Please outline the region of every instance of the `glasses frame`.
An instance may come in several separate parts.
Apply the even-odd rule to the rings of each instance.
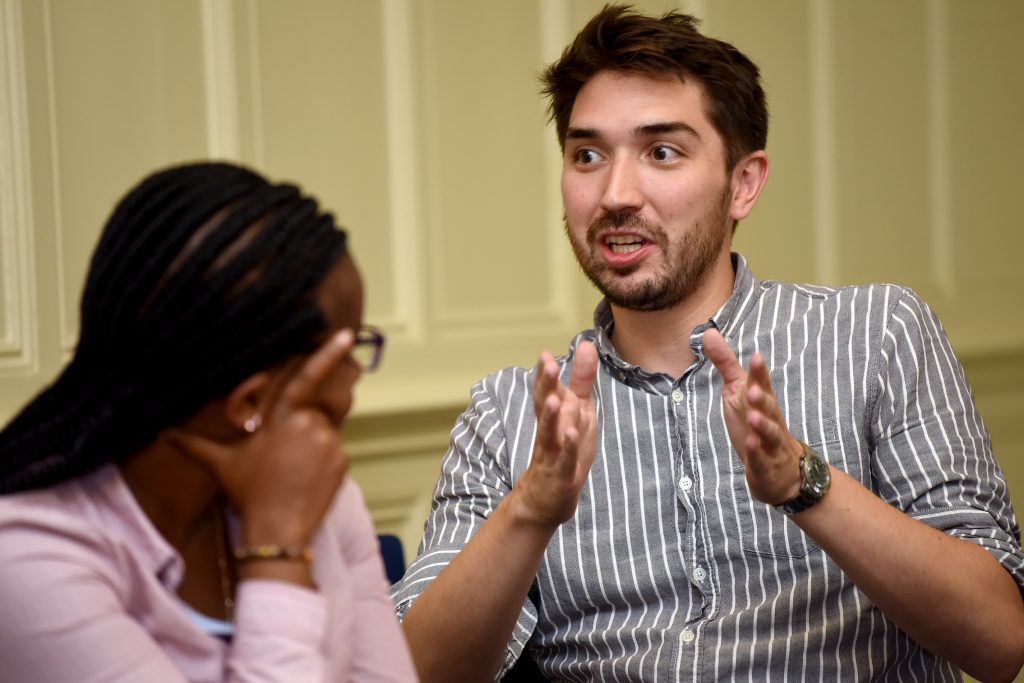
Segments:
[[[373,372],[379,368],[381,362],[386,341],[386,337],[381,329],[368,325],[362,325],[356,333],[352,351],[349,355],[350,361],[364,372]],[[363,346],[372,348],[372,355],[369,363],[361,363],[354,354],[356,349]]]

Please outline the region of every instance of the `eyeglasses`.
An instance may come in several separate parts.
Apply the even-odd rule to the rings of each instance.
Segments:
[[[377,369],[382,358],[385,341],[385,337],[382,331],[374,327],[364,325],[358,330],[354,344],[349,356],[353,363],[365,372],[372,372]]]

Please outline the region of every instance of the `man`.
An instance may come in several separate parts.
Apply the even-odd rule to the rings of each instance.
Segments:
[[[454,429],[420,552],[393,594],[421,677],[427,681],[487,680],[504,675],[527,652],[547,677],[559,680],[959,680],[958,667],[983,680],[1011,680],[1024,661],[1024,554],[1009,497],[963,375],[936,318],[912,292],[892,285],[834,289],[758,281],[731,247],[732,229],[751,211],[768,177],[767,114],[757,68],[732,46],[700,35],[692,18],[674,13],[654,20],[621,7],[605,7],[543,76],[563,153],[562,189],[567,236],[584,271],[606,297],[595,312],[595,328],[578,335],[562,359],[544,353],[533,371],[515,368],[494,373],[473,388],[471,404]]]

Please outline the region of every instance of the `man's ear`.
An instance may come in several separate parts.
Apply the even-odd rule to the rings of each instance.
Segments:
[[[731,174],[732,197],[729,207],[729,216],[734,220],[738,221],[746,217],[753,208],[768,179],[769,173],[769,161],[765,150],[758,150],[749,154],[737,163]]]
[[[268,400],[271,382],[271,377],[269,373],[261,371],[247,378],[237,385],[226,397],[224,403],[224,409],[225,417],[232,426],[243,431],[251,432],[260,426],[263,417],[262,413],[268,404]]]

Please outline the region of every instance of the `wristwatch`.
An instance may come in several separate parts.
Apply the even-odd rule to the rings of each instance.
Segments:
[[[827,492],[831,483],[831,478],[829,466],[815,451],[806,444],[800,441],[803,451],[800,463],[802,481],[799,493],[792,499],[776,506],[780,510],[788,516],[805,510],[820,502]]]

